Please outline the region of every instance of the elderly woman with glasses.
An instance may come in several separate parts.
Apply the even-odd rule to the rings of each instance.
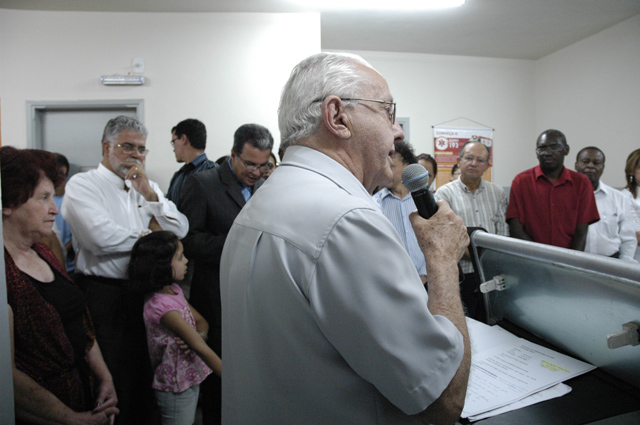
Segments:
[[[3,233],[15,400],[17,424],[54,423],[112,424],[118,411],[117,400],[111,376],[104,362],[95,337],[92,323],[82,294],[67,275],[65,269],[41,240],[50,235],[58,209],[53,199],[55,185],[59,179],[55,155],[41,150],[21,150],[7,146],[0,148]]]

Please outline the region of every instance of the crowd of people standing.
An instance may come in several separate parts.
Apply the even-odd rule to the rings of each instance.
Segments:
[[[360,57],[327,53],[309,57],[295,68],[283,91],[279,113],[283,163],[277,164],[271,132],[260,124],[244,124],[235,131],[230,155],[214,163],[206,157],[206,127],[196,119],[183,120],[170,130],[176,160],[184,164],[172,178],[166,195],[145,171],[147,128],[136,118],[118,116],[107,122],[101,142],[102,159],[97,168],[68,178],[69,164],[63,156],[39,150],[0,147],[4,241],[17,423],[154,424],[193,424],[199,399],[205,424],[308,423],[416,423],[418,417],[434,423],[455,423],[464,401],[470,361],[469,343],[464,314],[482,320],[484,313],[473,266],[469,260],[467,227],[481,227],[492,233],[632,261],[640,241],[640,148],[629,155],[625,169],[626,187],[621,192],[600,182],[606,154],[595,146],[578,151],[574,172],[563,165],[570,148],[563,132],[544,130],[534,146],[539,165],[516,176],[509,191],[481,178],[490,166],[491,148],[474,139],[463,145],[450,183],[438,188],[429,181],[441,208],[430,220],[421,219],[400,177],[405,166],[421,161],[435,179],[437,164],[429,154],[415,155],[395,117],[396,105],[384,78]],[[465,276],[460,286],[457,263]]]

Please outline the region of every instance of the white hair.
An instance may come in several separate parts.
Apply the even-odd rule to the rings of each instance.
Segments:
[[[122,131],[130,130],[141,135],[146,139],[148,134],[146,127],[138,119],[121,115],[109,120],[104,130],[102,140],[104,142],[113,143]]]
[[[363,85],[366,81],[357,66],[359,64],[374,69],[371,65],[359,56],[345,53],[319,53],[306,58],[295,67],[283,89],[278,114],[279,127],[281,135],[281,142],[280,146],[284,151],[288,146],[296,144],[300,139],[310,136],[316,132],[321,120],[321,108],[322,102],[328,95],[334,95],[343,98],[353,98],[358,97]]]

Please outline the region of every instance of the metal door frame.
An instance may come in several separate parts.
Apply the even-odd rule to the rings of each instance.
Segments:
[[[144,123],[144,99],[114,99],[110,100],[88,100],[66,101],[27,101],[26,107],[27,109],[27,147],[34,149],[43,149],[42,130],[42,114],[48,110],[53,111],[82,109],[80,110],[96,110],[96,111],[108,109],[123,108],[135,109],[138,119]]]

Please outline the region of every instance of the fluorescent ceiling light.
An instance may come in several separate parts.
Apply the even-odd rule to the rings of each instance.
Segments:
[[[411,11],[450,8],[459,6],[465,3],[465,0],[289,0],[290,2],[305,6],[313,7],[324,10],[350,9],[357,10],[383,10],[394,11],[398,10]]]
[[[143,85],[145,82],[145,77],[138,75],[105,75],[100,78],[102,84],[107,85]]]

